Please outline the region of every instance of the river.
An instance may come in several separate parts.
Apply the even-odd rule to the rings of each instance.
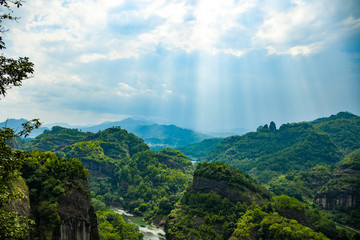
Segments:
[[[135,216],[132,214],[127,212],[122,209],[114,208],[113,210],[118,213],[121,214],[125,221],[125,222],[130,223],[136,224],[139,228],[140,232],[144,235],[144,239],[147,240],[162,240],[166,239],[165,237],[165,233],[162,229],[158,228],[155,227],[148,224],[140,217]]]

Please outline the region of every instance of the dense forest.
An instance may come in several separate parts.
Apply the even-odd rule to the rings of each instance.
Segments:
[[[317,165],[330,165],[335,164],[344,158],[346,154],[352,152],[360,147],[360,140],[359,136],[360,128],[360,117],[347,112],[342,112],[327,118],[323,118],[310,122],[294,123],[281,125],[278,130],[274,122],[269,125],[260,126],[256,132],[248,133],[242,136],[235,136],[226,138],[206,156],[205,161],[210,162],[223,162],[240,169],[254,177],[256,177],[260,183],[267,183],[274,177],[278,176],[294,170],[306,170]]]
[[[81,160],[90,173],[89,181],[91,192],[95,206],[115,206],[122,207],[149,220],[164,224],[164,219],[171,210],[176,201],[180,198],[180,194],[187,186],[192,177],[193,165],[184,154],[177,150],[163,149],[159,152],[151,151],[148,146],[141,139],[121,128],[111,128],[95,133],[84,133],[77,130],[58,127],[53,127],[52,131],[46,131],[36,138],[23,144],[22,149],[29,150],[38,149],[42,151],[54,151],[57,155],[69,158],[75,157]]]

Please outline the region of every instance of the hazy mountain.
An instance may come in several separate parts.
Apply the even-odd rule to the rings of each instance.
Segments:
[[[65,123],[58,123],[46,124],[39,129],[33,131],[29,137],[34,138],[44,132],[44,130],[49,130],[56,125],[70,129],[77,129],[83,132],[89,132],[96,133],[112,127],[116,127],[118,126],[144,139],[147,144],[154,150],[160,150],[164,147],[172,147],[185,146],[191,144],[197,143],[205,139],[211,138],[213,135],[209,135],[197,132],[193,130],[183,128],[173,125],[160,125],[146,120],[140,119],[127,118],[123,120],[111,122],[110,121],[92,126],[75,126]],[[15,120],[17,119],[9,119],[7,122],[7,126],[14,129],[20,129],[22,123],[28,121],[24,119]],[[216,132],[215,135],[240,135],[247,131],[244,129],[234,129],[233,133],[228,132],[224,133]],[[4,127],[6,122],[2,122]]]
[[[139,127],[140,126],[144,126],[154,124],[154,123],[144,120],[138,120],[131,118],[126,118],[126,119],[119,121],[110,122],[110,121],[105,122],[98,125],[85,127],[80,127],[77,129],[87,132],[92,132],[96,133],[96,132],[104,130],[108,128],[113,127],[119,126],[123,129],[125,129],[130,132],[133,132],[135,128]]]
[[[206,133],[211,136],[219,138],[223,138],[236,135],[241,135],[245,134],[250,131],[249,130],[242,128],[234,128],[232,129],[218,130],[210,132]]]
[[[5,127],[11,128],[12,129],[16,131],[14,132],[18,132],[22,130],[22,124],[28,121],[28,120],[22,118],[20,119],[9,119],[5,121],[0,123],[0,128]],[[48,128],[46,127],[41,127],[38,129],[34,129],[30,134],[28,137],[29,138],[34,138],[44,132],[44,130],[48,130]]]
[[[174,125],[166,125],[152,124],[154,125],[140,126],[133,130],[134,134],[144,139],[146,143],[153,147],[159,146],[160,147],[170,147],[183,146],[199,142],[205,139],[210,137],[210,136],[200,133],[193,131],[193,130],[181,128]]]

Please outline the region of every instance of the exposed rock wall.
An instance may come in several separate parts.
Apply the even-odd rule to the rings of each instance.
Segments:
[[[251,197],[250,190],[246,190],[247,194],[244,193],[246,192],[241,192],[232,188],[229,186],[227,181],[222,181],[216,180],[200,177],[194,177],[193,180],[193,184],[190,190],[190,192],[195,193],[205,193],[214,192],[218,194],[224,198],[226,198],[233,202],[245,202],[250,205],[253,201],[257,201]]]
[[[90,172],[91,176],[96,177],[106,176],[109,177],[114,177],[115,175],[115,166],[111,164],[105,163],[98,163],[98,162],[81,159],[80,159],[82,162],[85,168]]]
[[[97,226],[97,219],[93,208],[91,202],[90,192],[88,184],[85,180],[80,180],[71,183],[66,186],[66,195],[59,198],[59,205],[58,209],[62,224],[56,228],[52,237],[52,239],[57,240],[98,240],[99,236]]]
[[[353,192],[342,193],[336,192],[330,192],[318,194],[315,198],[314,202],[319,205],[326,209],[331,209],[335,207],[335,206],[339,206],[355,208],[360,208],[360,193],[359,191],[355,191]]]

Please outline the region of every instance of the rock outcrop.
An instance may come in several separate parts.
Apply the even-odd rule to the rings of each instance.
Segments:
[[[253,201],[250,194],[245,194],[237,189],[235,189],[230,186],[228,181],[222,180],[216,180],[200,177],[194,177],[192,187],[188,190],[192,193],[207,193],[214,192],[220,195],[221,197],[226,198],[235,203],[238,202],[244,202],[250,205]]]
[[[321,206],[325,209],[332,209],[337,206],[341,206],[347,208],[360,209],[360,155],[354,155],[347,161],[338,167],[333,173],[331,180],[322,187],[317,193],[314,200],[315,203]]]
[[[340,193],[336,191],[317,194],[315,199],[314,202],[319,205],[323,207],[325,209],[332,209],[337,206],[342,206],[348,208],[360,208],[360,190],[355,191],[351,192]]]
[[[90,192],[88,184],[85,180],[77,180],[75,184],[66,186],[66,195],[59,198],[59,205],[58,209],[61,220],[61,225],[56,228],[53,235],[52,239],[57,240],[70,240],[74,239],[79,240],[98,240],[99,236],[97,226],[97,219],[91,201]]]

